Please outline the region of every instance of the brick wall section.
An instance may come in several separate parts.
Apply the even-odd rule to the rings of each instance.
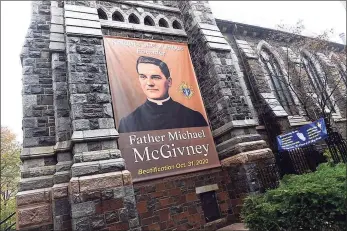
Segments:
[[[244,198],[251,193],[259,192],[265,190],[261,183],[258,168],[264,168],[274,163],[273,157],[259,161],[250,161],[250,163],[234,165],[230,167],[222,169],[217,169],[171,177],[164,179],[147,182],[135,183],[134,187],[140,222],[143,230],[215,230],[226,225],[240,221],[240,215]],[[210,223],[206,223],[199,194],[196,194],[196,187],[207,186],[205,185],[217,184],[219,189],[215,192],[217,197],[217,201],[221,215],[221,219]],[[272,177],[264,175],[263,177]]]
[[[204,230],[206,224],[199,195],[196,192],[194,188],[212,184],[218,184],[219,189],[216,193],[221,214],[221,218],[225,218],[212,227],[208,225],[210,231],[218,227],[225,225],[235,220],[232,207],[232,202],[228,196],[227,187],[229,180],[224,171],[218,170],[206,171],[198,173],[187,174],[184,176],[177,176],[151,182],[135,183],[134,186],[138,211],[141,225],[143,230]]]
[[[21,56],[23,72],[23,147],[47,146],[55,144],[55,126],[53,104],[53,96],[51,72],[51,66],[49,49],[50,21],[50,2],[42,1],[36,1],[32,3],[32,21],[28,30]]]

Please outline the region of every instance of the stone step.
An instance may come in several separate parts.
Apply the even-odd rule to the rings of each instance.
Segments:
[[[71,177],[71,171],[62,171],[60,172],[56,172],[54,175],[53,180],[54,184],[58,184],[65,183],[69,182],[69,181]]]
[[[74,163],[71,168],[72,177],[76,177],[85,176],[89,175],[106,173],[111,172],[121,171],[125,169],[125,162],[123,158],[119,158],[117,159],[101,160],[97,161],[78,163]]]
[[[76,153],[73,158],[75,163],[89,162],[103,160],[114,159],[121,158],[121,153],[119,149],[107,149],[109,150],[104,150],[92,151],[88,152]]]
[[[53,175],[48,175],[50,176],[44,176],[28,178],[22,178],[19,183],[19,191],[24,191],[38,189],[44,188],[48,188],[53,186]]]
[[[24,178],[40,177],[41,176],[53,175],[56,171],[56,169],[54,165],[50,166],[45,166],[32,168],[24,170],[21,171],[21,177]]]
[[[61,161],[63,162],[58,162],[55,167],[56,168],[56,172],[70,171],[68,170],[70,170],[73,163],[72,161]]]
[[[216,231],[249,231],[249,229],[245,227],[245,224],[243,223],[235,223],[233,224],[219,229]]]

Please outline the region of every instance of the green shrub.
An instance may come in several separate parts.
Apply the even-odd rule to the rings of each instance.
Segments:
[[[342,164],[332,166],[328,163],[324,163],[319,166],[316,172],[300,175],[288,175],[283,178],[280,185],[277,189],[270,190],[261,195],[253,195],[246,198],[244,204],[242,212],[242,217],[247,226],[253,231],[272,231],[283,230],[287,231],[308,230],[346,230],[346,220],[347,210],[345,201],[346,197],[346,166]]]

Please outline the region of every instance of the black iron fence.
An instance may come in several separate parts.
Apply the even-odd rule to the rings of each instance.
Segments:
[[[13,213],[7,217],[0,221],[0,230],[3,231],[12,231],[16,230],[15,225],[17,223],[13,222],[13,219],[16,213],[15,212]]]
[[[262,193],[266,191],[268,189],[273,189],[278,187],[280,181],[280,177],[278,168],[275,162],[274,164],[271,164],[263,166],[257,168],[258,179],[260,179],[259,184],[260,184],[259,191]]]
[[[314,144],[312,145],[295,149],[290,151],[276,152],[274,153],[275,157],[275,162],[276,163],[264,166],[258,166],[257,173],[260,184],[260,191],[263,192],[268,189],[272,189],[277,187],[281,178],[285,175],[290,174],[296,174],[298,175],[306,173],[315,171],[319,164],[327,162],[327,158],[321,150],[316,149]],[[331,132],[325,141],[331,157],[334,163],[342,162],[347,163],[347,143],[338,132]]]
[[[326,159],[321,151],[318,150],[312,145],[304,147],[295,149],[290,151],[286,151],[275,153],[276,163],[278,167],[279,171],[279,175],[282,177],[288,174],[302,174],[316,171],[317,166],[321,163],[326,162]]]
[[[334,163],[337,163],[342,162],[347,163],[347,143],[338,132],[331,132],[326,140],[325,140],[327,144],[332,160],[333,158]]]

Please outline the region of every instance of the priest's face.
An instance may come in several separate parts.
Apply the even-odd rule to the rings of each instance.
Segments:
[[[160,100],[165,99],[169,96],[168,91],[172,84],[172,79],[170,78],[166,78],[166,77],[162,72],[159,66],[153,64],[147,63],[140,63],[138,66],[139,79],[141,87],[147,98],[155,100]]]

